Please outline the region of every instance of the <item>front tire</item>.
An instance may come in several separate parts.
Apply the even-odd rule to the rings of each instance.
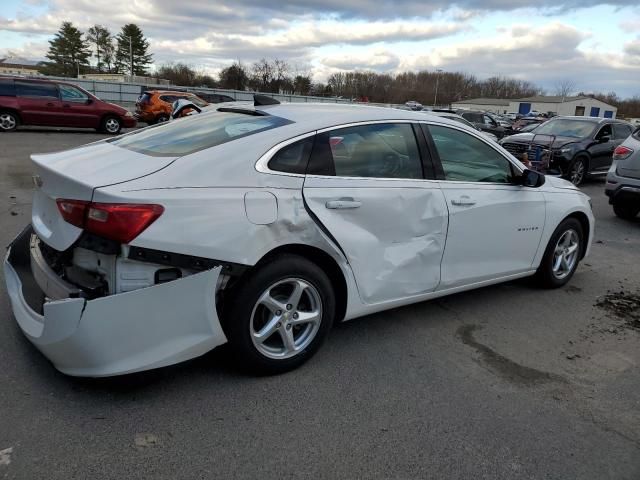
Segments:
[[[164,114],[160,114],[156,119],[155,123],[164,123],[168,121],[169,121],[169,116]]]
[[[588,171],[588,165],[586,159],[583,157],[578,157],[573,160],[565,177],[568,180],[575,185],[578,186],[582,184],[587,175]]]
[[[307,361],[318,349],[327,337],[335,316],[335,295],[329,279],[323,270],[314,263],[299,255],[287,254],[277,257],[260,267],[233,289],[229,296],[223,300],[223,325],[231,347],[240,365],[250,372],[258,374],[276,374],[292,370]]]
[[[582,255],[584,248],[584,232],[581,224],[576,218],[567,218],[557,227],[550,239],[539,267],[536,273],[536,278],[539,284],[544,288],[557,288],[567,284],[574,274]]]
[[[0,131],[4,132],[15,131],[19,123],[19,119],[16,113],[9,111],[0,111]]]
[[[101,127],[102,131],[109,134],[114,135],[119,133],[122,127],[122,121],[118,118],[114,116],[108,116],[103,119]]]

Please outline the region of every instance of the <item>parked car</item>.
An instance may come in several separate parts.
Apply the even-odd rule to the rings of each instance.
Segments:
[[[533,132],[538,126],[542,124],[543,123],[529,123],[529,124],[519,129],[518,133],[522,133]]]
[[[12,242],[3,267],[15,319],[29,340],[65,374],[81,376],[108,376],[156,368],[193,358],[229,341],[237,361],[256,371],[274,373],[290,370],[310,358],[326,338],[333,323],[498,282],[534,275],[542,286],[553,288],[566,284],[589,249],[595,224],[587,196],[566,181],[529,171],[498,145],[458,122],[416,112],[365,106],[293,103],[220,108],[65,152],[32,155],[36,187],[30,226]]]
[[[521,117],[512,124],[512,128],[513,132],[520,132],[524,128],[530,125],[538,125],[546,121],[548,119],[533,117]]]
[[[237,101],[232,97],[228,95],[212,93],[198,92],[194,92],[198,97],[203,100],[210,104],[224,103],[231,102]]]
[[[193,93],[186,92],[172,91],[151,90],[143,92],[136,103],[135,117],[151,125],[151,124],[166,122],[170,119],[174,101],[181,99],[187,99],[201,108],[209,104]]]
[[[554,117],[536,128],[534,132],[517,134],[512,136],[506,137],[500,142],[503,147],[519,159],[525,154],[529,155],[533,147],[540,148],[543,154],[547,157],[549,173],[555,173],[577,185],[581,184],[588,174],[606,174],[611,164],[614,151],[632,132],[632,126],[628,123],[616,120],[593,117]]]
[[[120,106],[103,101],[80,87],[67,82],[5,76],[0,76],[0,131],[13,131],[20,125],[92,128],[111,134],[118,134],[123,127],[130,128],[136,126],[136,120],[131,112]]]
[[[624,142],[615,148],[613,155],[613,161],[607,175],[605,192],[617,216],[626,219],[634,219],[640,211],[640,128],[638,128]]]
[[[460,110],[457,113],[483,131],[491,133],[499,139],[503,138],[505,136],[506,132],[505,128],[499,125],[497,121],[493,119],[490,115],[484,112],[479,111]]]
[[[431,111],[433,112],[428,112],[429,114],[440,117],[449,119],[465,125],[475,130],[478,130],[482,135],[491,140],[497,142],[498,138],[492,133],[483,131],[472,123],[467,120],[463,117],[457,114],[453,113],[448,113],[444,111]]]

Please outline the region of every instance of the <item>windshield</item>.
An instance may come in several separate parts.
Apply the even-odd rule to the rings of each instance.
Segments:
[[[239,113],[216,112],[206,115],[199,115],[140,130],[108,141],[116,146],[151,156],[182,156],[261,132],[292,123],[291,121],[283,118],[269,115],[262,116]]]
[[[536,130],[536,134],[543,134],[579,138],[584,138],[590,136],[596,125],[592,122],[580,120],[562,119],[551,120],[539,126]]]

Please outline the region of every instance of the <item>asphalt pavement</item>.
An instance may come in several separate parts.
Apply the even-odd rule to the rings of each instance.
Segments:
[[[539,290],[526,281],[507,283],[373,315],[337,326],[320,352],[302,368],[281,376],[256,378],[242,374],[234,366],[225,347],[180,365],[114,379],[78,379],[61,375],[22,335],[11,313],[4,282],[0,282],[0,479],[258,478],[531,479],[640,479],[640,329],[634,328],[633,315],[615,315],[616,301],[640,293],[640,222],[618,220],[607,203],[602,180],[590,180],[582,189],[592,197],[597,222],[592,254],[584,260],[569,285],[554,291]],[[29,154],[61,150],[104,138],[93,132],[30,129],[0,136],[0,243],[6,245],[29,221],[32,190]],[[616,294],[614,301],[596,306],[606,294]]]

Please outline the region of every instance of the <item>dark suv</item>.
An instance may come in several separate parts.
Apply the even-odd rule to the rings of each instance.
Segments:
[[[484,112],[478,111],[459,110],[455,112],[460,115],[468,121],[474,124],[480,130],[491,133],[499,139],[503,138],[506,134],[510,133],[503,127],[490,115]]]
[[[13,131],[21,124],[26,125],[92,128],[116,135],[123,127],[134,127],[137,123],[132,113],[122,107],[101,100],[78,86],[68,83],[56,81],[0,76],[0,131]]]
[[[606,174],[612,162],[614,150],[632,133],[633,127],[628,123],[617,120],[593,117],[577,117],[555,117],[542,124],[531,133],[523,133],[506,137],[499,142],[507,151],[526,164],[533,162],[543,165],[546,173],[559,175],[578,186],[588,174]]]

